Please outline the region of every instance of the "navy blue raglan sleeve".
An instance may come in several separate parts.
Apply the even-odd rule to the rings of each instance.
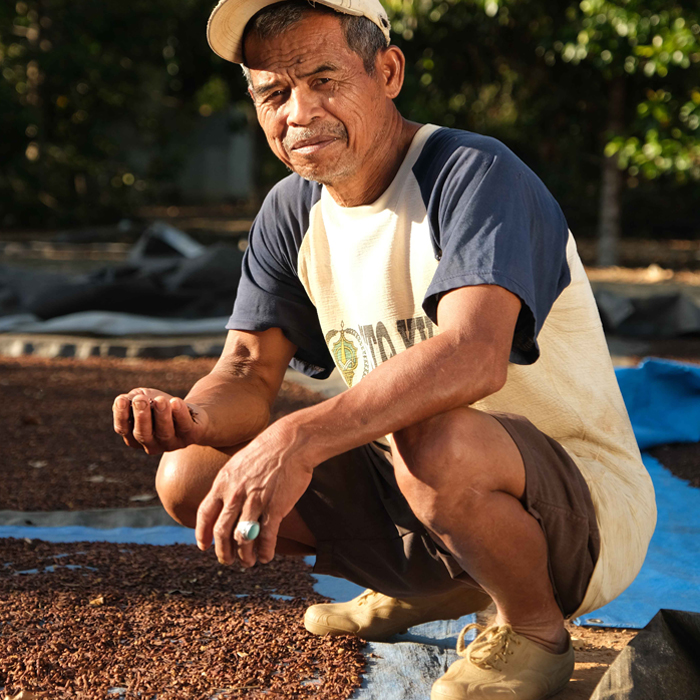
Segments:
[[[232,314],[226,326],[230,330],[262,331],[272,328],[280,328],[284,334],[298,349],[290,365],[308,375],[322,380],[332,372],[333,364],[324,341],[317,313],[297,275],[298,252],[308,227],[310,209],[318,198],[317,186],[293,175],[279,183],[267,196],[251,228],[248,245],[243,259],[242,274]]]
[[[513,339],[510,361],[517,364],[531,364],[539,358],[537,337],[554,302],[571,280],[566,255],[568,226],[559,206],[539,178],[503,144],[491,138],[443,128],[431,136],[414,167],[428,213],[431,231],[439,263],[423,302],[425,313],[437,323],[437,305],[444,294],[459,287],[489,284],[501,286],[519,297],[522,304]]]

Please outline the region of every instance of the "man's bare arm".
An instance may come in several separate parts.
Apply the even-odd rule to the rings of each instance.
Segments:
[[[124,438],[127,445],[144,450],[150,454],[157,454],[195,444],[219,447],[230,447],[252,439],[268,425],[270,408],[278,392],[287,366],[296,348],[277,328],[261,332],[230,331],[222,355],[210,373],[196,382],[184,400],[172,396],[158,389],[141,387],[116,397],[113,408],[114,429]]]
[[[209,419],[209,426],[203,444],[217,447],[232,446],[253,437],[266,427],[269,421],[271,407],[278,393],[290,360],[296,351],[296,346],[285,337],[281,330],[276,328],[261,332],[230,331],[222,355],[210,374],[196,382],[184,401],[195,404],[207,412]]]
[[[331,400],[288,417],[282,427],[307,433],[310,439],[305,440],[311,461],[323,461],[331,456],[391,433],[457,407],[469,405],[498,391],[505,382],[515,326],[521,306],[519,298],[501,287],[483,285],[458,289],[444,296],[438,306],[439,335],[397,355],[379,366],[354,387]],[[343,430],[338,430],[337,416],[343,416]]]
[[[323,461],[348,450],[460,406],[466,406],[499,390],[504,385],[515,326],[521,306],[519,298],[500,287],[484,285],[458,289],[444,296],[438,307],[439,334],[393,357],[372,371],[357,385],[342,394],[315,406],[298,411],[276,422],[230,459],[219,473],[210,492],[200,506],[197,519],[197,539],[201,548],[207,548],[215,535],[217,556],[226,561],[226,547],[238,519],[256,521],[262,517],[262,532],[257,546],[260,560],[266,562],[272,560],[279,523],[288,514],[309,484],[313,469]],[[253,547],[236,535],[239,555],[245,564],[252,565],[256,557]]]

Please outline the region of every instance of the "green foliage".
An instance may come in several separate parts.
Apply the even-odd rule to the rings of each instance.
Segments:
[[[553,17],[556,21],[539,23],[532,38],[537,42],[536,52],[551,66],[558,59],[573,66],[569,78],[591,90],[621,78],[628,93],[628,111],[622,133],[608,133],[605,155],[619,154],[618,164],[634,178],[639,175],[650,180],[665,174],[674,174],[679,182],[700,179],[700,16],[700,7],[695,3],[682,3],[659,0],[583,0],[579,3],[559,6],[559,16],[552,2],[534,3],[543,15]],[[528,16],[533,10],[533,3],[521,0],[478,0],[485,12],[496,5],[496,13],[517,22],[522,9]],[[578,68],[592,69],[592,74],[581,73]]]
[[[194,116],[225,108],[229,98],[226,80],[236,84],[237,71],[211,53],[203,36],[210,7],[195,0],[22,0],[16,3],[0,3],[0,177],[0,224],[53,224],[93,221],[127,213],[135,206],[165,194],[182,155],[182,136],[191,129]]]
[[[577,222],[577,230],[595,225],[595,210],[591,211],[599,170],[597,160],[587,155],[601,150],[597,141],[602,125],[600,89],[585,97],[571,86],[570,66],[559,61],[550,66],[536,51],[539,44],[536,36],[545,24],[551,33],[552,18],[534,10],[530,19],[516,22],[503,10],[498,17],[473,0],[403,2],[391,0],[389,8],[396,37],[407,58],[406,81],[398,102],[403,113],[418,121],[427,121],[495,136],[508,144],[541,176],[562,204],[569,217]]]
[[[383,0],[391,15],[395,39],[407,55],[406,82],[398,104],[409,118],[495,135],[513,147],[545,180],[579,230],[595,224],[602,157],[615,155],[636,203],[653,202],[653,191],[663,192],[666,199],[700,179],[700,8],[697,3],[657,0]],[[142,203],[173,196],[173,183],[193,122],[246,97],[240,70],[213,55],[205,41],[205,26],[212,3],[189,0],[21,0],[0,5],[0,225],[50,225],[93,221],[123,215]],[[624,86],[623,119],[612,119],[611,86]],[[260,186],[275,161],[260,143],[257,178]]]
[[[402,108],[418,121],[435,121],[441,124],[482,131],[505,133],[518,117],[513,94],[521,78],[499,54],[499,39],[483,16],[475,12],[472,2],[403,2],[399,0],[391,0],[386,3],[392,17],[392,26],[398,43],[407,55],[408,64],[404,87],[400,101]]]
[[[664,174],[673,174],[678,182],[683,183],[690,179],[700,180],[700,109],[700,92],[692,89],[689,101],[677,100],[668,90],[660,89],[655,91],[650,89],[645,99],[637,104],[637,117],[634,123],[643,137],[633,136],[615,136],[605,146],[605,155],[612,156],[617,154],[620,167],[628,171],[633,178],[639,175],[652,180]]]
[[[403,110],[415,118],[487,133],[506,141],[545,179],[571,218],[595,227],[596,199],[603,155],[616,155],[630,188],[665,176],[673,179],[678,187],[700,179],[700,8],[696,3],[661,0],[564,0],[387,0],[392,22],[409,63],[405,94],[400,98]],[[612,87],[616,80],[623,93],[622,114],[614,118]]]
[[[230,102],[231,98],[230,90],[227,82],[220,75],[214,75],[195,93],[195,100],[198,110],[202,116],[208,116],[215,112],[224,110]]]
[[[565,43],[560,50],[563,59],[576,63],[589,58],[607,77],[624,72],[632,74],[641,69],[648,78],[657,75],[664,78],[673,67],[689,68],[691,64],[700,61],[698,13],[667,2],[646,2],[632,1],[616,3],[605,0],[582,0],[578,10],[572,6],[567,13],[571,28],[578,30],[575,37]]]

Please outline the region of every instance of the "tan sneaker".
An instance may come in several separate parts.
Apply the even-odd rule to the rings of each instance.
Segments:
[[[562,654],[549,653],[537,644],[514,632],[510,625],[492,626],[485,629],[478,625],[468,625],[460,634],[457,644],[457,653],[465,658],[454,662],[445,674],[432,685],[431,700],[494,700],[506,697],[512,700],[541,700],[557,693],[566,686],[574,670],[574,651],[570,641],[568,650]],[[483,630],[470,645],[465,648],[463,635],[472,628]]]
[[[431,621],[453,619],[482,610],[490,605],[491,599],[485,592],[465,586],[460,587],[447,593],[428,597],[392,598],[368,589],[359,596],[345,603],[316,604],[308,608],[304,618],[304,625],[309,632],[319,635],[355,635],[371,641],[382,641],[394,634],[406,632],[409,627]]]

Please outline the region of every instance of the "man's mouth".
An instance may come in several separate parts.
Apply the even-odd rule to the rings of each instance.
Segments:
[[[344,141],[347,137],[347,133],[342,126],[339,126],[316,133],[309,133],[309,131],[293,134],[288,134],[283,143],[288,154],[293,155],[313,155],[321,151],[332,144],[340,140]]]
[[[311,154],[316,153],[337,140],[337,137],[331,136],[325,136],[297,141],[291,148],[291,152],[299,154]]]

